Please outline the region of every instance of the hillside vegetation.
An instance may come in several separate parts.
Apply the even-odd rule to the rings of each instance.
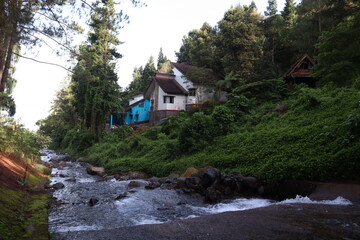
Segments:
[[[259,105],[251,107],[253,101],[244,97],[236,100],[238,106],[243,106],[243,110],[234,108],[234,99],[225,104],[206,109],[199,109],[198,112],[188,114],[184,113],[170,119],[161,126],[147,130],[139,135],[132,135],[129,127],[121,127],[108,134],[101,142],[96,144],[86,152],[87,157],[93,164],[105,166],[109,171],[124,171],[133,170],[144,171],[157,176],[164,176],[177,171],[181,172],[190,167],[200,167],[211,165],[225,171],[238,170],[247,175],[252,175],[269,182],[290,179],[330,180],[341,179],[358,179],[360,167],[359,157],[360,153],[360,108],[359,103],[360,93],[358,88],[334,88],[330,86],[319,89],[311,89],[304,86],[300,86],[280,101],[270,102],[265,101]]]
[[[98,65],[92,60],[105,53],[94,51],[101,45],[114,44],[105,42],[93,42],[93,37],[101,33],[95,24],[90,30],[88,42],[75,68],[68,86],[60,91],[54,103],[53,112],[45,119],[39,121],[41,132],[52,137],[52,147],[72,155],[85,157],[94,164],[104,166],[110,171],[140,170],[159,177],[191,167],[201,168],[209,164],[224,171],[238,170],[245,174],[257,177],[267,182],[275,182],[290,179],[325,180],[359,180],[360,133],[360,94],[360,37],[360,5],[358,1],[344,0],[339,1],[325,0],[321,1],[303,0],[297,4],[292,0],[286,0],[283,11],[278,12],[276,1],[269,0],[265,16],[258,12],[255,3],[230,7],[214,28],[205,22],[200,29],[191,30],[182,40],[182,45],[176,54],[178,63],[188,64],[197,67],[185,77],[215,91],[227,91],[228,103],[221,105],[215,101],[192,112],[182,112],[177,116],[169,118],[162,125],[139,132],[127,126],[120,126],[110,132],[105,131],[106,118],[115,111],[121,116],[120,102],[125,102],[130,95],[141,93],[147,88],[152,75],[166,67],[166,59],[160,50],[157,71],[151,58],[145,68],[135,68],[133,82],[119,93],[115,92],[114,61]],[[285,74],[303,56],[309,56],[312,60],[301,69],[311,73],[297,82],[292,75]],[[312,88],[298,83],[310,80]],[[110,5],[102,4],[103,9],[111,9]],[[112,18],[101,16],[105,22]]]

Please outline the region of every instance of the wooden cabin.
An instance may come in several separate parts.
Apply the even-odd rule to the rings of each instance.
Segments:
[[[311,75],[311,69],[315,64],[315,62],[306,54],[300,58],[283,74],[283,78],[284,78],[288,86],[288,88],[291,88],[296,84],[306,83],[309,87],[315,88],[316,86],[316,79],[314,79]]]

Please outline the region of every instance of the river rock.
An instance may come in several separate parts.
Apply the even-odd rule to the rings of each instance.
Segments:
[[[57,190],[61,189],[65,187],[63,183],[59,182],[54,184],[51,186],[51,187],[56,190]]]
[[[128,188],[135,188],[144,187],[146,184],[144,182],[134,181],[130,181],[128,185]]]
[[[159,187],[160,187],[161,184],[159,182],[153,181],[154,182],[149,182],[145,187],[145,189],[152,189],[150,190],[155,189]]]
[[[180,175],[179,173],[172,173],[166,178],[171,179],[175,179],[181,176]]]
[[[99,200],[95,198],[90,198],[89,203],[90,206],[93,206],[99,202]]]
[[[120,200],[127,197],[127,193],[125,192],[120,194],[114,199],[116,200]]]
[[[201,179],[198,177],[190,177],[185,179],[185,183],[186,187],[191,188],[189,189],[193,189],[197,191],[202,192],[203,190],[203,188],[201,184],[199,183],[201,183]]]
[[[70,179],[66,179],[65,181],[72,182],[76,182],[76,178],[68,178]]]
[[[176,179],[177,183],[176,188],[184,188],[186,185],[186,178],[184,177],[180,177]]]
[[[160,188],[163,189],[172,189],[176,188],[177,184],[177,180],[175,179],[166,179],[166,181],[165,182],[161,184]]]
[[[217,169],[210,166],[208,166],[199,170],[198,174],[196,174],[200,177],[203,187],[206,188],[207,188],[211,186],[213,182],[220,179],[221,174],[220,170]]]
[[[194,175],[192,174],[197,174],[198,172],[198,170],[196,168],[192,167],[188,168],[182,175],[182,177],[188,178],[186,177],[191,177]]]
[[[214,187],[210,186],[212,187],[208,187],[205,191],[204,193],[205,195],[205,201],[212,203],[221,200],[222,196],[221,192]]]
[[[244,180],[245,185],[251,189],[257,190],[257,188],[258,188],[260,184],[258,180],[259,179],[257,179],[254,177],[243,177],[243,182]]]
[[[69,155],[65,154],[66,155],[59,155],[50,159],[49,161],[52,162],[57,163],[63,161],[71,161],[71,157]]]
[[[102,167],[97,167],[90,166],[86,167],[86,170],[88,174],[93,175],[103,176],[105,173],[105,169]]]
[[[77,159],[76,162],[81,163],[82,162],[86,162],[86,159],[83,157],[81,157]]]

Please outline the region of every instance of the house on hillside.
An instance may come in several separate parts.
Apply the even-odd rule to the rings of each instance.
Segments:
[[[181,111],[191,110],[207,103],[215,99],[226,102],[226,93],[217,94],[215,90],[190,80],[185,77],[187,73],[190,69],[195,68],[194,66],[177,63],[172,63],[172,73],[156,73],[152,81],[145,94],[144,98],[150,100],[150,125],[155,125],[160,123],[165,119],[171,116],[177,115]]]
[[[186,105],[188,93],[176,80],[176,76],[172,74],[168,74],[156,73],[152,81],[145,94],[145,99],[148,99],[150,102],[150,125],[154,125],[162,122],[162,120],[168,118],[166,117],[177,115],[180,111],[184,111]]]
[[[148,125],[150,117],[150,102],[148,99],[144,99],[143,93],[135,96],[133,98],[129,100],[129,105],[127,106],[125,115],[124,120],[124,124],[132,126],[137,125],[137,126],[142,125]]]
[[[315,62],[306,54],[305,54],[296,61],[283,75],[283,77],[288,86],[288,88],[292,88],[295,84],[305,83],[306,84],[310,87],[316,87],[316,79],[312,78],[311,75],[311,69],[315,64]]]

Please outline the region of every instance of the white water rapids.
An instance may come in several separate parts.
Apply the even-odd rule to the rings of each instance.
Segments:
[[[84,167],[80,163],[70,162],[62,167],[52,169],[52,173],[51,184],[62,183],[66,186],[61,189],[54,191],[53,196],[55,202],[51,208],[49,215],[49,229],[50,233],[56,233],[87,230],[111,229],[128,226],[147,224],[159,224],[171,221],[199,217],[205,215],[214,214],[231,211],[239,211],[269,206],[275,204],[292,204],[296,203],[317,204],[351,205],[351,202],[341,197],[336,198],[335,200],[319,201],[313,201],[306,197],[298,196],[293,199],[289,199],[279,202],[267,199],[251,198],[240,198],[229,200],[216,204],[205,204],[201,198],[179,193],[175,190],[167,190],[158,188],[153,190],[148,190],[143,187],[135,188],[128,188],[129,181],[118,181],[114,179],[110,179],[106,181],[100,177],[87,174]],[[53,151],[47,150],[43,151],[48,155],[42,157],[42,161],[48,161],[57,155]],[[98,201],[93,205],[88,204],[90,199],[95,199]],[[143,180],[136,180],[145,184],[147,182]]]

